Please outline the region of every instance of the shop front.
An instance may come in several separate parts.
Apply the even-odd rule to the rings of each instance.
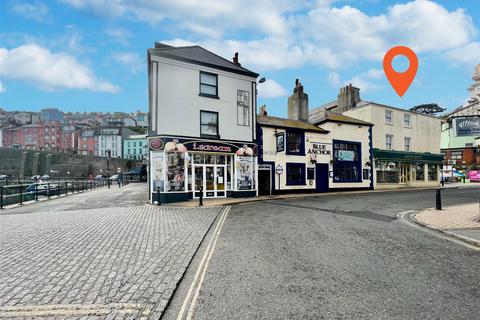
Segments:
[[[377,149],[373,149],[374,162],[375,168],[375,189],[385,189],[407,187],[427,187],[439,185],[441,176],[440,172],[443,161],[443,154],[438,154],[411,152],[394,151]]]
[[[164,136],[151,137],[149,141],[150,151],[150,203],[158,202],[164,203],[184,201],[201,197],[206,198],[239,197],[255,197],[257,192],[256,183],[257,148],[255,144],[220,141],[181,138]]]

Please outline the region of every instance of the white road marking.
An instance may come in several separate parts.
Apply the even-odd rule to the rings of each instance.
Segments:
[[[472,245],[469,244],[463,241],[457,239],[452,236],[448,236],[444,235],[439,232],[432,230],[428,229],[427,227],[423,227],[411,222],[405,218],[406,215],[410,215],[414,213],[416,211],[408,210],[410,211],[405,211],[398,214],[397,216],[401,222],[421,231],[449,241],[466,247],[472,249],[476,251],[480,251],[480,248],[476,246]]]
[[[209,242],[206,250],[201,260],[191,285],[188,291],[178,315],[176,320],[182,320],[188,305],[190,302],[190,307],[187,314],[187,319],[191,319],[192,317],[196,301],[198,297],[201,286],[203,282],[204,278],[210,259],[212,255],[218,238],[222,227],[225,220],[231,207],[229,205],[223,212],[216,227],[212,236]],[[192,299],[190,299],[195,288],[196,288],[194,295]]]

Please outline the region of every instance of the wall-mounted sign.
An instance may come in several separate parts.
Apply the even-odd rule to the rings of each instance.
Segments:
[[[480,117],[471,117],[469,118],[457,118],[456,121],[456,135],[459,136],[466,136],[479,135],[480,133]]]
[[[150,140],[150,149],[153,150],[159,150],[163,149],[164,145],[163,141],[161,139],[155,138]]]
[[[346,150],[338,150],[338,155],[337,160],[340,161],[354,161],[354,151]]]
[[[276,134],[276,149],[277,153],[279,152],[283,152],[285,149],[285,133],[283,132]]]
[[[176,138],[170,138],[161,137],[157,138],[150,139],[150,150],[161,150],[166,149],[166,151],[173,151],[173,150],[178,151],[180,147],[184,152],[188,151],[195,152],[224,153],[235,153],[239,155],[256,156],[258,152],[258,149],[256,145],[251,143],[250,144],[246,143],[247,144],[224,142],[220,142],[204,140],[191,140]],[[237,153],[240,149],[240,154]]]
[[[308,149],[307,153],[313,155],[311,154],[320,155],[331,155],[331,150],[328,149],[326,144],[323,144],[313,143],[311,148],[309,149]]]
[[[276,166],[275,172],[279,175],[280,175],[282,174],[284,170],[282,166],[279,164]]]

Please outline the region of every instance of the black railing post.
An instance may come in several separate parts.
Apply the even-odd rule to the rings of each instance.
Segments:
[[[24,204],[23,203],[23,185],[20,185],[20,193],[19,191],[20,195],[20,205]]]
[[[47,186],[47,196],[49,200],[50,198],[50,183],[48,183]]]
[[[65,195],[68,195],[68,182],[65,182]]]
[[[0,210],[3,209],[3,186],[0,186]]]
[[[437,189],[436,192],[436,210],[442,210],[441,195],[441,189]]]
[[[157,205],[159,206],[161,205],[160,196],[160,187],[157,187]]]
[[[35,201],[38,201],[38,185],[39,184],[35,183]]]
[[[199,204],[199,206],[203,206],[203,186],[201,186],[200,189]]]

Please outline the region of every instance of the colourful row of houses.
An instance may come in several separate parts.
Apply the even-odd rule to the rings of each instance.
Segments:
[[[146,160],[148,151],[146,135],[138,133],[122,126],[111,126],[89,127],[80,128],[72,124],[62,124],[57,121],[52,121],[20,126],[12,126],[0,127],[0,147],[15,148],[31,150],[42,150],[56,152],[75,153],[86,155],[121,158],[136,160]]]

